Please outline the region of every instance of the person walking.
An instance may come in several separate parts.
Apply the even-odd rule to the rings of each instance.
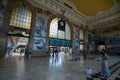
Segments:
[[[110,76],[110,72],[108,64],[108,57],[106,53],[106,51],[107,50],[103,49],[101,51],[102,60],[101,61],[101,75],[106,78],[106,80],[107,80],[108,75],[109,76]]]
[[[56,57],[58,54],[58,52],[56,48],[55,51],[54,50]]]

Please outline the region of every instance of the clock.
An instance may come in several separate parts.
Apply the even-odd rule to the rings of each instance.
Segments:
[[[65,21],[63,20],[59,20],[58,23],[58,30],[66,31],[65,30]]]
[[[64,26],[64,22],[62,21],[60,21],[60,25],[63,26]]]

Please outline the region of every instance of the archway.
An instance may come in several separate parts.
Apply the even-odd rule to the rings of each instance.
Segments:
[[[71,51],[72,42],[71,39],[71,33],[68,23],[64,20],[60,18],[55,18],[51,21],[50,25],[49,34],[49,42],[50,52],[53,52],[55,48],[56,49],[60,52],[63,51],[61,52],[65,52],[70,53]]]

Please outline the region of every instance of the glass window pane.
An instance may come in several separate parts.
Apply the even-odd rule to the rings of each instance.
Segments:
[[[57,25],[58,25],[57,21],[58,21],[56,17],[55,19],[53,19],[50,25],[50,37],[57,37],[57,29],[58,29]]]
[[[65,29],[66,27],[65,31],[58,30],[58,22],[59,18],[56,18],[52,20],[50,24],[50,30],[49,37],[53,37],[63,39],[71,40],[71,36],[69,27],[67,23],[66,24]]]
[[[31,21],[31,17],[33,16],[28,16],[33,14],[25,7],[21,6],[17,6],[17,7],[13,9],[12,15],[10,23],[10,25],[23,28],[29,29],[30,27]]]

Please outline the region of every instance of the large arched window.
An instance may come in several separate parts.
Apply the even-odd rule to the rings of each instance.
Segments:
[[[49,34],[50,39],[49,43],[50,41],[50,46],[60,46],[71,47],[72,46],[71,41],[71,35],[70,31],[69,26],[65,21],[60,18],[55,18],[51,21],[50,25],[50,29]]]
[[[58,21],[62,18],[55,18],[51,21],[50,26],[50,30],[49,37],[57,38],[62,39],[71,40],[71,35],[69,27],[70,26],[66,23],[65,27],[65,31],[59,30],[58,29]]]
[[[23,3],[18,3],[16,4],[15,4],[14,8],[13,8],[11,17],[10,24],[12,26],[26,29],[30,29],[31,23],[32,13],[30,9],[25,5],[21,4]]]

